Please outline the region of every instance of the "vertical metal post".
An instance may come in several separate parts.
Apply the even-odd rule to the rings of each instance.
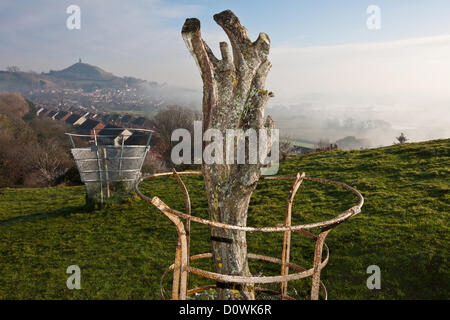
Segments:
[[[101,173],[102,173],[101,167],[100,158],[98,147],[97,137],[95,127],[93,130],[94,135],[94,139],[96,148],[97,161],[99,174],[100,186],[100,192],[101,200],[101,204],[103,204],[103,188],[102,177]]]
[[[188,268],[188,264],[189,258],[187,255],[187,242],[186,235],[183,224],[181,223],[180,233],[181,243],[181,267],[180,288],[180,299],[182,300],[186,300],[187,296],[187,288]]]
[[[152,132],[150,130],[149,135],[149,136],[146,143],[146,147],[148,148],[150,141],[150,140],[152,136]]]
[[[186,300],[187,294],[187,285],[188,263],[189,259],[187,255],[187,240],[185,228],[183,223],[180,218],[173,214],[168,211],[171,208],[157,197],[154,197],[151,202],[154,205],[166,215],[175,225],[177,229],[178,236],[179,242],[181,246],[180,269],[181,275],[180,279],[179,296],[179,300]]]
[[[187,189],[184,183],[181,178],[177,172],[174,168],[172,168],[172,172],[178,183],[183,192],[185,199],[186,213],[187,215],[191,215],[191,206],[190,197]],[[187,256],[187,265],[189,265],[190,253],[190,235],[191,223],[190,219],[186,219],[186,223],[185,230],[186,234],[187,250],[186,254]],[[187,275],[186,283],[188,283],[189,279],[189,272]]]
[[[104,147],[103,150],[104,161],[105,173],[106,190],[106,194],[107,198],[110,198],[110,192],[109,179],[109,175],[107,161],[107,154],[106,147]]]
[[[121,151],[119,163],[119,177],[122,177],[122,161],[124,146],[124,139],[122,135]]]
[[[320,276],[321,270],[320,266],[322,258],[323,247],[325,239],[328,234],[331,230],[332,229],[328,229],[323,231],[318,235],[315,246],[314,261],[314,267],[313,265],[314,271],[312,277],[312,279],[311,300],[318,300],[319,298]]]
[[[179,292],[180,282],[180,277],[181,269],[180,271],[181,265],[181,246],[180,239],[178,239],[178,243],[177,243],[175,256],[174,269],[173,277],[172,292],[172,300],[178,300],[180,291]]]
[[[73,139],[71,135],[69,135],[70,140],[71,142],[72,148],[74,148],[75,150],[76,147],[74,143]]]
[[[285,226],[291,227],[292,206],[296,193],[302,182],[304,177],[305,177],[305,173],[300,174],[298,173],[294,182],[292,185],[288,199],[287,204],[285,220]],[[282,259],[281,275],[283,276],[288,275],[289,271],[290,255],[290,251],[291,231],[289,230],[284,232],[283,242]],[[281,283],[281,300],[287,295],[287,281]]]
[[[149,145],[152,134],[152,132],[149,132],[149,136],[146,143],[145,149],[142,156],[140,164],[140,168],[142,168],[144,162],[149,149]],[[135,179],[138,179],[139,177],[138,175],[140,171],[137,171]]]

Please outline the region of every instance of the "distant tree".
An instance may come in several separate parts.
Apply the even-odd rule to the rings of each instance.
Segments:
[[[34,164],[39,173],[39,177],[43,185],[53,185],[55,181],[67,171],[69,167],[65,162],[68,162],[67,153],[62,152],[58,142],[56,140],[52,140],[47,142],[40,152],[36,155],[35,164]]]
[[[330,149],[330,147],[331,143],[329,139],[320,139],[318,143],[317,144],[317,148],[319,151],[322,150],[326,150]]]
[[[0,187],[15,186],[24,186],[33,187],[54,185],[58,177],[66,172],[68,168],[73,167],[73,161],[69,155],[70,145],[63,133],[67,131],[64,124],[55,121],[39,119],[29,115],[36,112],[33,102],[24,99],[20,94],[0,94]]]
[[[171,148],[179,142],[172,142],[171,137],[174,130],[179,129],[186,129],[190,131],[192,138],[193,136],[193,129],[194,121],[201,120],[202,116],[200,112],[178,105],[172,105],[158,112],[151,121],[151,125],[155,130],[161,140],[163,146],[162,159],[166,167],[174,167],[174,166],[171,160]]]
[[[163,161],[158,157],[156,153],[150,152],[149,151],[144,161],[142,168],[142,172],[147,174],[151,174],[163,172],[167,172],[168,170],[164,165]]]
[[[401,133],[399,137],[396,137],[396,138],[398,142],[395,144],[404,144],[407,140],[408,142],[408,140],[404,134],[405,133]]]
[[[8,117],[17,118],[23,117],[27,113],[30,111],[30,105],[26,101],[20,94],[14,93],[0,93],[0,112]]]
[[[287,156],[292,152],[293,148],[294,147],[292,142],[288,141],[284,141],[279,143],[279,150],[282,160],[286,159]]]
[[[341,149],[348,150],[352,150],[363,149],[371,147],[372,143],[371,145],[371,141],[365,138],[357,138],[354,136],[347,136],[347,137],[340,139],[339,138],[336,142],[336,147]]]
[[[9,72],[13,72],[15,73],[20,72],[20,68],[17,66],[9,66],[5,69]]]

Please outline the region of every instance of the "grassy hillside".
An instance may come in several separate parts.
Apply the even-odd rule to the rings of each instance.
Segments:
[[[47,88],[56,87],[56,84],[50,79],[40,74],[29,72],[14,72],[0,71],[0,91],[7,91],[12,92],[29,90],[35,88],[40,88],[45,86]]]
[[[449,299],[450,275],[448,261],[449,253],[449,211],[450,140],[439,140],[360,151],[338,151],[291,158],[282,163],[279,174],[284,175],[305,171],[309,176],[323,177],[344,182],[355,187],[362,192],[366,200],[362,213],[334,229],[327,238],[331,258],[321,277],[328,289],[329,299]],[[166,267],[173,263],[176,234],[174,227],[160,212],[140,200],[98,211],[87,211],[84,207],[84,187],[62,187],[39,189],[0,189],[0,299],[159,299],[159,279]],[[306,181],[301,187],[294,204],[293,223],[297,224],[331,218],[357,202],[355,197],[343,190]],[[262,181],[252,199],[248,222],[252,226],[272,226],[283,222],[285,204],[291,182]],[[184,201],[173,178],[160,178],[143,184],[141,190],[148,195],[156,195],[176,209],[184,210]],[[248,234],[250,252],[281,257],[282,234],[255,234]],[[196,216],[207,217],[202,177],[186,177],[185,182],[191,192],[193,212]],[[309,268],[312,263],[313,245],[306,239],[296,233],[293,237],[292,261]],[[192,233],[192,254],[209,251],[208,229],[194,223]],[[66,268],[73,264],[80,266],[82,274],[82,289],[70,291],[66,287]],[[366,286],[366,270],[369,265],[378,265],[381,270],[381,290],[369,290]],[[292,295],[307,296],[310,280],[301,280],[289,285]],[[279,266],[251,263],[253,273],[261,271],[266,275],[279,273]],[[191,276],[191,286],[206,282],[201,279]],[[205,261],[195,265],[207,268],[210,264]]]
[[[108,81],[114,79],[114,74],[107,72],[100,68],[96,66],[91,65],[84,63],[78,62],[62,70],[58,71],[51,71],[50,74],[55,77],[60,78],[67,80],[80,80],[103,81]]]

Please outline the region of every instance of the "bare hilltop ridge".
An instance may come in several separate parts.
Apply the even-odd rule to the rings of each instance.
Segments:
[[[0,90],[24,92],[32,90],[55,88],[79,88],[87,90],[93,90],[103,88],[136,88],[142,86],[155,86],[162,85],[152,81],[148,81],[132,77],[119,77],[96,66],[82,62],[80,58],[78,62],[64,69],[57,71],[51,70],[47,73],[38,73],[31,71],[27,72],[23,72],[16,67],[8,67],[6,71],[0,71]]]

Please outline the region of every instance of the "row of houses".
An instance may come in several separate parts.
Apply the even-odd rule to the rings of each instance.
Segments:
[[[106,124],[112,124],[118,126],[128,127],[133,128],[142,128],[142,129],[150,127],[151,123],[149,119],[143,116],[136,117],[132,115],[126,114],[123,115],[119,114],[110,114],[106,113],[102,114],[91,113],[86,111],[80,111],[80,109],[72,111],[70,110],[54,110],[41,107],[37,109],[37,115],[44,115],[49,117],[55,120],[63,120],[73,114],[83,115],[88,118],[93,119]]]
[[[37,110],[36,115],[40,117],[46,117],[52,119],[52,120],[63,121],[68,125],[74,128],[74,130],[80,134],[89,135],[93,140],[96,134],[99,143],[117,145],[141,145],[146,143],[148,138],[148,134],[140,131],[130,130],[120,126],[116,125],[121,123],[119,120],[120,115],[113,114],[114,117],[107,117],[108,123],[101,120],[106,116],[87,112],[83,114],[73,113],[66,111],[58,111],[47,109],[42,107]],[[126,115],[121,118],[128,117],[124,120],[128,123],[132,120],[137,122],[134,128],[141,128],[148,123],[147,118],[141,117],[134,119],[129,115]],[[135,121],[141,118],[145,119],[143,120]]]

